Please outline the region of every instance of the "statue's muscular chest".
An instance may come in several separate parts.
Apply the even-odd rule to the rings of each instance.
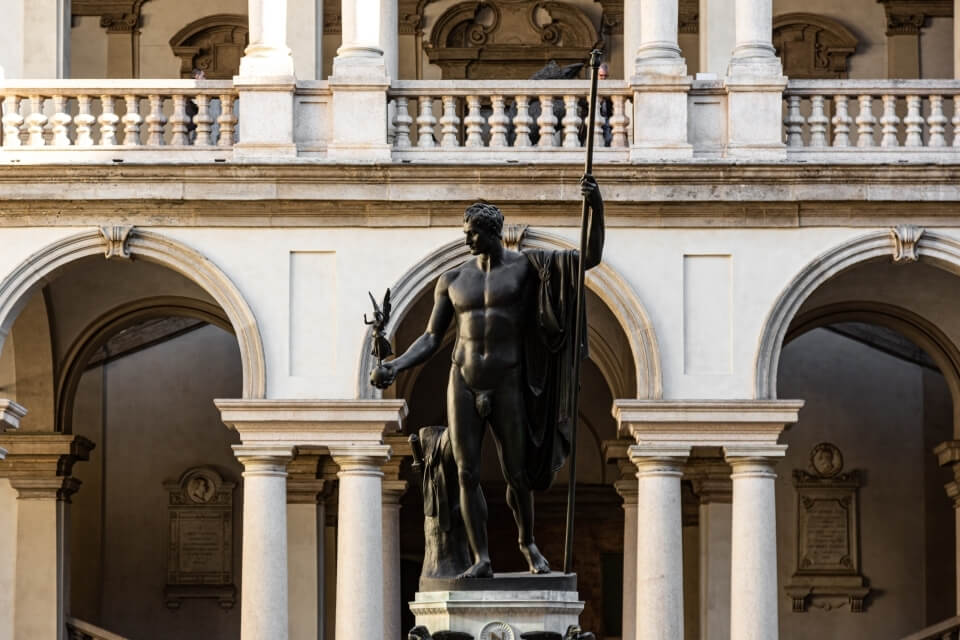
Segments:
[[[467,265],[460,273],[449,289],[449,293],[452,304],[459,313],[488,308],[516,308],[519,312],[525,303],[529,277],[529,264],[525,257],[519,257],[486,273],[473,265]]]

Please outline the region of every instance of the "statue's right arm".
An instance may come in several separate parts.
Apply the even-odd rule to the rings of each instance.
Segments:
[[[434,306],[425,332],[404,353],[388,363],[395,373],[414,367],[426,361],[439,350],[444,336],[454,316],[454,308],[449,296],[449,286],[456,276],[456,272],[447,272],[438,279],[434,294]]]

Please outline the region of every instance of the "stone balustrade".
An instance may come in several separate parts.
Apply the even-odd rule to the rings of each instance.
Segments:
[[[29,154],[38,151],[45,152],[44,161],[51,161],[50,151],[74,152],[70,159],[78,159],[76,153],[122,159],[133,151],[145,160],[144,153],[154,156],[163,148],[168,160],[170,151],[206,152],[221,157],[232,150],[238,131],[238,109],[237,94],[231,81],[154,80],[16,80],[0,84],[2,104],[2,153]]]
[[[388,91],[389,111],[388,140],[396,157],[403,159],[477,158],[486,155],[503,160],[506,154],[512,154],[520,161],[564,161],[581,158],[585,144],[588,113],[589,82],[581,80],[549,81],[478,81],[446,80],[442,81],[398,81]],[[595,150],[607,160],[627,160],[632,137],[632,89],[623,81],[603,81],[599,92],[598,115],[595,121]]]
[[[857,161],[910,159],[919,155],[926,160],[956,160],[960,151],[960,111],[957,107],[960,82],[949,80],[792,80],[784,93],[784,134],[789,156],[820,156],[825,160],[842,161],[844,157]]]
[[[960,616],[956,616],[948,619],[905,637],[901,640],[956,640],[960,639]]]

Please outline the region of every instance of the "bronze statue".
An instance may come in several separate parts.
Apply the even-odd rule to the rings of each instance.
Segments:
[[[491,426],[507,486],[507,500],[519,528],[519,545],[532,573],[549,573],[550,567],[533,540],[533,490],[547,489],[566,458],[575,430],[573,387],[575,359],[586,357],[586,323],[576,317],[579,251],[507,250],[501,240],[503,217],[497,206],[478,202],[465,210],[463,230],[467,246],[475,257],[441,275],[435,289],[433,310],[424,334],[396,359],[378,365],[371,373],[371,383],[381,389],[391,385],[399,372],[423,363],[436,353],[451,321],[456,321],[456,337],[447,389],[448,437],[459,483],[459,506],[473,563],[460,578],[493,577],[487,542],[486,510],[479,484],[481,447],[486,425]],[[580,180],[582,193],[591,210],[583,267],[588,270],[600,263],[604,238],[603,200],[594,178],[588,173]],[[575,325],[582,329],[575,337]]]

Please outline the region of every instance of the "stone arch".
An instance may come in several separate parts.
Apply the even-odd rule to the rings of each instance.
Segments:
[[[871,232],[852,239],[830,250],[811,261],[787,286],[778,298],[764,322],[755,363],[755,397],[759,399],[776,399],[776,385],[780,354],[790,326],[803,303],[814,291],[831,278],[857,265],[886,258],[899,262],[923,261],[960,277],[960,242],[945,235],[911,226],[902,226],[891,230]],[[950,368],[943,373],[949,376]]]
[[[952,400],[954,425],[960,425],[960,350],[947,335],[934,324],[921,316],[907,309],[894,305],[871,301],[850,301],[815,308],[802,314],[792,321],[783,345],[813,329],[835,323],[850,322],[862,322],[882,326],[896,331],[911,341],[932,358],[945,378]]]
[[[0,283],[0,345],[9,332],[17,316],[34,292],[38,289],[61,268],[79,259],[97,255],[145,260],[173,270],[198,285],[214,299],[222,311],[219,316],[227,321],[239,344],[243,374],[243,399],[265,398],[266,386],[266,373],[263,346],[255,316],[238,289],[217,266],[194,249],[161,234],[132,228],[114,227],[90,230],[72,235],[52,243],[35,253],[11,271]]]
[[[171,38],[169,43],[173,52],[181,61],[180,76],[188,79],[192,77],[192,70],[196,68],[204,71],[208,79],[229,79],[238,74],[240,60],[249,39],[247,16],[236,14],[218,14],[201,18],[186,25]]]
[[[56,430],[65,433],[72,433],[72,422],[74,401],[81,378],[90,359],[108,340],[122,330],[148,320],[171,315],[199,319],[214,325],[230,333],[234,333],[233,327],[222,309],[210,303],[186,297],[164,296],[142,299],[124,304],[110,310],[96,319],[81,333],[70,347],[64,360],[65,364],[57,379],[55,390]]]
[[[631,364],[635,369],[636,388],[628,390],[638,398],[657,399],[662,398],[662,381],[658,347],[654,328],[644,307],[628,282],[607,263],[602,263],[586,273],[586,285],[608,308],[618,322],[630,345]],[[402,276],[390,290],[393,308],[388,337],[393,340],[400,325],[426,287],[444,272],[463,263],[471,256],[463,241],[458,240],[444,245],[419,262]],[[512,238],[515,245],[521,248],[574,250],[574,245],[564,238],[546,232],[509,225],[504,230],[505,243],[510,247]],[[361,398],[378,397],[380,392],[369,384],[368,376],[375,363],[368,347],[372,334],[368,331],[364,337],[357,379],[357,395]],[[611,389],[615,392],[623,385],[602,361],[602,350],[595,358]]]

